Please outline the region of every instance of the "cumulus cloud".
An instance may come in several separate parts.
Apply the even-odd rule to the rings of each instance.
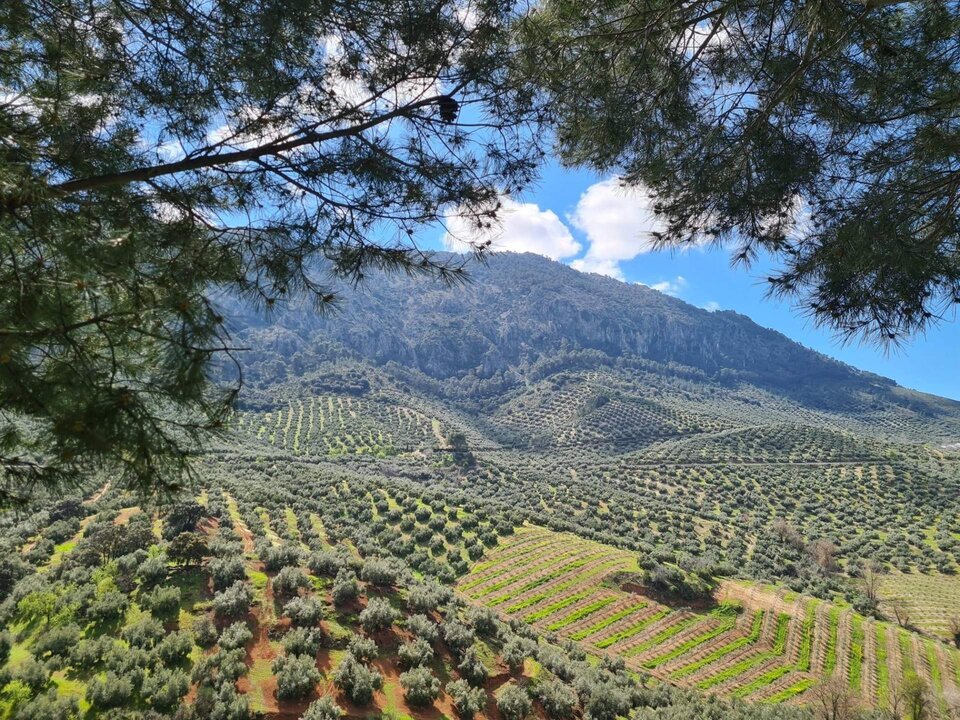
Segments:
[[[701,308],[709,312],[716,312],[722,309],[720,305],[717,301],[710,300]]]
[[[536,203],[520,203],[509,198],[502,198],[502,206],[498,225],[487,231],[478,232],[469,221],[456,215],[448,216],[446,221],[447,229],[443,242],[447,249],[459,252],[470,250],[470,242],[484,242],[490,239],[493,250],[536,253],[557,260],[575,255],[581,250],[581,245],[576,241],[568,228],[552,210],[542,210]]]
[[[619,264],[653,249],[651,232],[663,228],[652,212],[652,202],[648,195],[639,189],[622,187],[619,178],[615,177],[590,186],[581,196],[575,209],[568,218],[575,227],[584,232],[590,244],[585,256],[570,263],[575,269],[607,275],[622,280],[624,276]]]
[[[672,280],[666,280],[655,283],[640,283],[652,289],[676,298],[687,285],[687,280],[682,276],[678,276]]]

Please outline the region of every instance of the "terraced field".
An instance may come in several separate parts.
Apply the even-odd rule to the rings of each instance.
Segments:
[[[459,583],[458,588],[471,601],[491,607],[508,618],[521,618],[541,630],[580,642],[589,653],[622,656],[632,670],[646,672],[668,682],[715,694],[766,703],[803,702],[805,694],[822,676],[844,676],[851,688],[877,706],[885,703],[891,688],[909,671],[920,675],[940,698],[960,690],[960,653],[944,644],[855,614],[851,610],[796,594],[742,582],[725,582],[719,587],[713,604],[695,609],[659,599],[631,580],[639,570],[635,556],[606,545],[536,527],[526,527],[488,552]]]
[[[894,573],[881,576],[879,592],[883,608],[888,608],[895,601],[903,604],[910,616],[910,622],[917,627],[932,634],[947,638],[950,619],[954,617],[960,617],[960,575],[931,575],[916,573]]]
[[[241,438],[253,438],[298,455],[331,457],[368,454],[385,457],[422,448],[431,448],[444,441],[438,421],[415,409],[381,400],[343,396],[324,396],[295,401],[269,412],[240,412],[235,419],[235,426]]]

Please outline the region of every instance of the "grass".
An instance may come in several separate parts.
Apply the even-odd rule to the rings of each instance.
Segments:
[[[805,678],[782,690],[766,699],[765,702],[771,704],[777,704],[785,702],[801,694],[817,683],[816,679],[812,678]]]
[[[590,591],[585,591],[560,600],[522,618],[527,622],[532,623],[547,617],[558,611],[570,606],[582,600],[590,594]]]
[[[851,645],[849,658],[848,679],[850,689],[854,692],[859,692],[862,678],[863,649],[865,636],[864,633],[864,623],[863,618],[858,615],[854,614],[851,619]]]
[[[773,646],[770,650],[747,658],[700,682],[697,686],[701,689],[708,689],[717,685],[771,659],[782,655],[785,651],[787,634],[789,628],[790,616],[786,614],[780,614],[777,618],[777,626]],[[791,669],[787,666],[787,670],[783,674]]]
[[[789,665],[783,665],[774,668],[759,676],[749,683],[739,688],[732,693],[733,697],[742,698],[747,696],[766,686],[771,684],[793,670],[793,667]]]
[[[548,630],[553,631],[559,630],[592,614],[615,602],[617,597],[605,597],[588,604],[563,617],[559,620],[548,626]]]
[[[670,675],[676,680],[687,676],[748,645],[755,644],[759,639],[761,635],[764,616],[764,611],[758,610],[754,615],[750,634],[718,648],[706,656],[675,671]]]
[[[583,639],[590,635],[595,634],[616,622],[647,606],[647,602],[641,602],[623,609],[599,622],[589,627],[572,634],[571,638],[578,641]]]
[[[648,617],[596,643],[596,647],[602,649],[606,648],[640,633],[645,628],[669,614],[669,609],[661,609]]]
[[[877,625],[875,630],[876,634],[876,663],[878,670],[878,700],[881,705],[885,705],[889,694],[889,669],[887,663],[888,652],[887,645],[887,635],[882,625]]]
[[[800,629],[801,634],[799,658],[797,664],[797,669],[804,672],[810,670],[812,649],[813,633],[815,621],[817,602],[812,600],[807,603],[805,617]]]
[[[828,634],[824,668],[825,674],[831,674],[836,666],[837,658],[837,644],[839,620],[840,612],[839,608],[833,607],[828,613],[829,621]]]
[[[641,644],[630,649],[625,655],[629,657],[637,655],[649,649],[662,644],[683,631],[704,620],[701,616],[695,615],[679,622],[667,628]]]
[[[648,669],[653,669],[680,656],[701,645],[729,631],[735,626],[736,616],[734,615],[725,617],[722,623],[713,629],[695,636],[689,639],[668,652],[653,658],[644,663],[644,667]]]

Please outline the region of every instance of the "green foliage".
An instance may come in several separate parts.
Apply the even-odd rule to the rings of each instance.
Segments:
[[[32,482],[69,482],[74,472],[98,461],[116,469],[116,481],[138,488],[176,490],[189,467],[190,449],[223,427],[236,388],[211,382],[216,358],[232,359],[221,305],[211,300],[211,288],[225,288],[270,309],[299,292],[319,308],[333,303],[336,285],[318,281],[317,262],[327,262],[332,275],[358,280],[372,267],[458,279],[463,263],[422,253],[407,236],[457,210],[467,223],[486,224],[501,192],[528,184],[541,151],[535,135],[525,133],[532,110],[527,95],[507,80],[512,10],[504,4],[483,3],[466,17],[454,5],[397,7],[381,0],[335,7],[308,3],[171,7],[125,1],[101,6],[75,0],[55,7],[28,0],[0,19],[0,32],[11,45],[0,61],[0,75],[15,94],[0,109],[6,142],[0,157],[0,286],[19,288],[16,299],[0,304],[0,395],[3,467],[15,484],[4,496],[22,497]],[[30,429],[15,419],[29,416]]]
[[[316,661],[313,654],[296,655],[286,654],[277,658],[271,666],[277,680],[277,697],[281,699],[298,699],[308,696],[322,676],[316,666]]]
[[[440,682],[427,667],[418,667],[400,674],[400,680],[407,702],[416,707],[421,707],[429,705],[438,697],[441,687]]]

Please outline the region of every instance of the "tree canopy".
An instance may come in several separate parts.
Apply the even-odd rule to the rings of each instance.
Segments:
[[[655,237],[662,247],[677,247],[709,241],[732,246],[735,261],[748,263],[769,252],[780,264],[769,280],[772,294],[794,297],[815,320],[847,336],[891,342],[922,330],[960,302],[960,161],[958,155],[960,88],[960,8],[956,2],[921,3],[898,0],[827,0],[819,3],[788,0],[546,0],[521,24],[526,73],[550,99],[560,155],[568,163],[619,173],[625,184],[646,187],[664,227]]]
[[[225,387],[211,381],[218,358],[234,356],[228,325],[215,300],[224,291],[269,309],[295,293],[309,293],[319,311],[335,301],[334,279],[358,281],[370,267],[425,273],[450,281],[463,277],[462,261],[437,258],[417,247],[415,231],[456,211],[479,223],[489,223],[499,195],[528,183],[542,152],[526,130],[532,105],[506,78],[513,4],[496,0],[470,2],[298,0],[280,2],[93,0],[12,0],[0,9],[0,282],[0,455],[6,502],[26,494],[32,485],[68,481],[82,468],[116,466],[125,482],[147,489],[174,489],[189,470],[188,451],[223,425],[239,381]]]

